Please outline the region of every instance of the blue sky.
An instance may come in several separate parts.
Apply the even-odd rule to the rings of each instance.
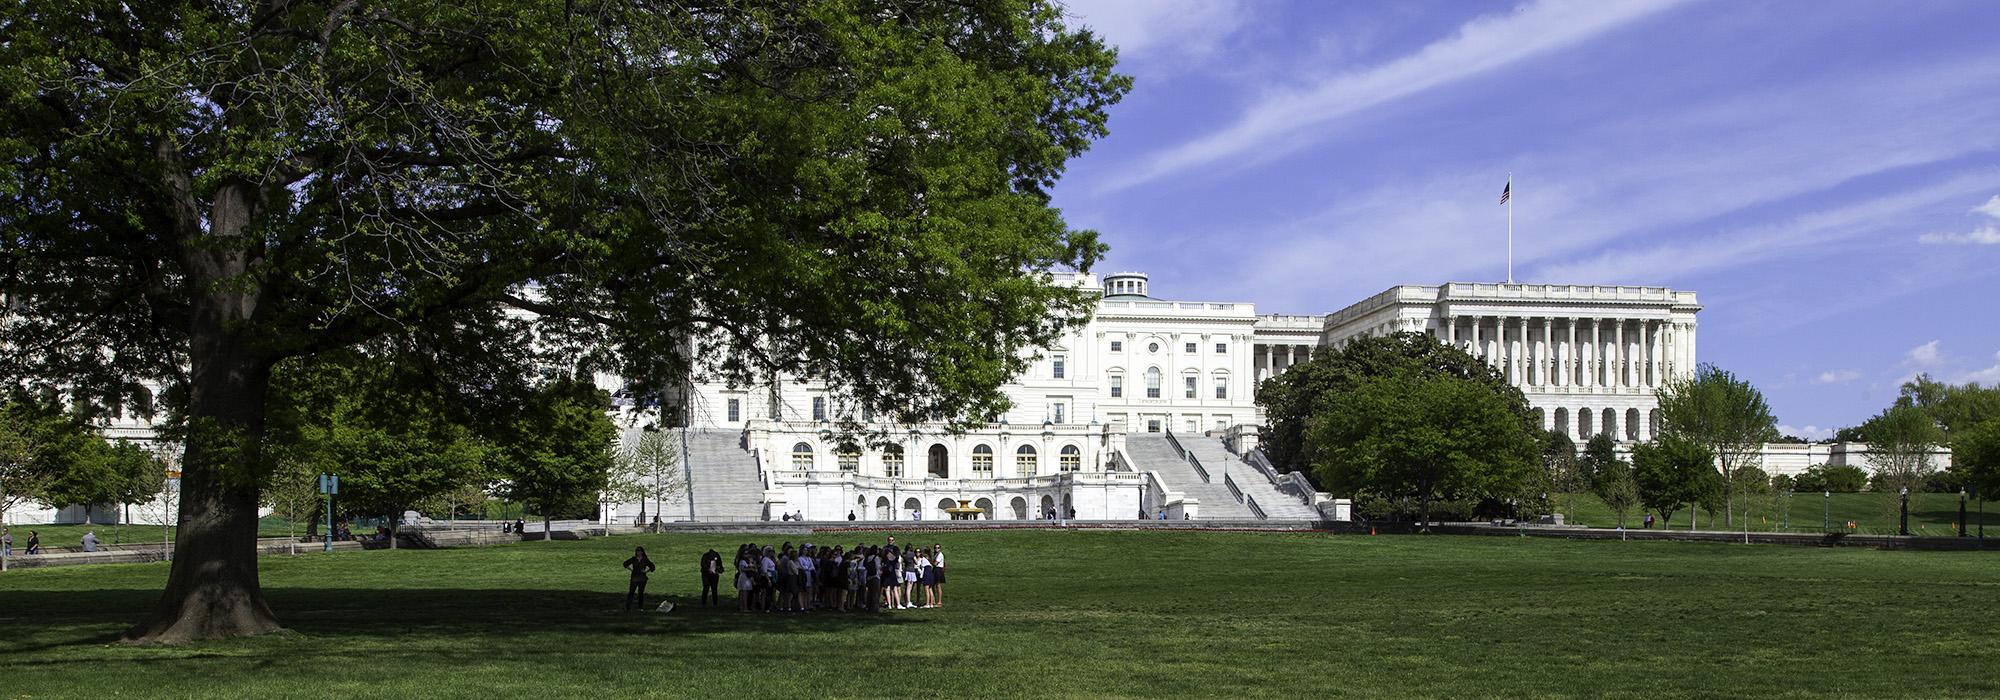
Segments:
[[[1537,0],[1516,3],[1408,0],[1380,3],[1260,0],[1067,0],[1071,16],[1116,43],[1135,90],[1112,112],[1111,135],[1074,163],[1055,196],[1073,226],[1098,230],[1112,250],[1100,269],[1150,272],[1156,297],[1254,302],[1262,313],[1327,313],[1395,284],[1504,280],[1507,211],[1496,200],[1510,170],[1515,177],[1515,277],[1529,283],[1662,285],[1697,291],[1702,304],[1698,357],[1747,377],[1767,393],[1786,431],[1816,437],[1863,420],[1892,401],[1899,383],[1920,371],[1951,381],[2000,382],[2000,32],[2000,2]]]

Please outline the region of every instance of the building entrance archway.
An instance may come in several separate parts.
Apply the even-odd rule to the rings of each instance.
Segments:
[[[928,449],[927,468],[929,475],[938,478],[949,478],[948,471],[948,450],[943,444],[934,444]]]

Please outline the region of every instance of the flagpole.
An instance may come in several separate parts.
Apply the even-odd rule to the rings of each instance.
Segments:
[[[1511,193],[1511,171],[1508,176],[1507,189],[1509,194],[1508,201],[1508,228],[1507,251],[1507,284],[1514,284],[1514,278],[1512,273],[1513,257],[1513,212],[1514,206],[1513,202],[1516,197]]]

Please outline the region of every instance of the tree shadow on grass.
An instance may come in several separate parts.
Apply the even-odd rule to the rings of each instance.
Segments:
[[[924,624],[942,621],[943,611],[770,613],[737,611],[735,598],[725,598],[718,607],[701,607],[693,596],[669,595],[676,607],[668,614],[653,610],[664,598],[649,594],[647,609],[624,611],[622,592],[534,589],[447,589],[285,588],[265,588],[266,599],[292,636],[339,645],[350,642],[393,644],[397,639],[463,639],[472,652],[489,655],[512,640],[530,636],[559,639],[624,638],[662,635],[683,637],[748,633],[777,635]],[[0,658],[29,652],[117,643],[122,632],[149,612],[158,594],[157,589],[8,591],[0,608]],[[290,653],[289,644],[262,645],[272,653]],[[203,644],[183,648],[198,651]],[[0,668],[16,664],[0,661]]]

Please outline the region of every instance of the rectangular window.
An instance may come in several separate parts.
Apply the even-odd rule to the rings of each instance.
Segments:
[[[1192,399],[1197,397],[1197,378],[1193,376],[1184,377],[1185,388],[1184,397]]]
[[[883,459],[884,475],[888,477],[901,477],[904,469],[904,455],[900,449],[884,451]]]
[[[1186,418],[1186,429],[1188,433],[1194,433],[1198,432],[1198,418],[1192,417]]]
[[[1122,397],[1122,393],[1123,385],[1122,376],[1118,375],[1112,375],[1109,379],[1110,383],[1109,387],[1110,391],[1111,398],[1118,398]]]
[[[812,417],[814,421],[822,421],[826,420],[826,401],[825,397],[813,397],[812,408]]]
[[[1110,341],[1110,351],[1115,353],[1116,352],[1122,352],[1122,341]]]
[[[1193,354],[1197,353],[1197,344],[1193,342],[1185,343],[1184,352],[1188,354]]]
[[[1065,378],[1065,363],[1066,357],[1063,355],[1054,355],[1052,362],[1052,377],[1056,379],[1061,379]]]
[[[1218,342],[1215,346],[1215,352],[1218,354],[1227,354],[1227,342]]]
[[[1215,398],[1220,399],[1224,399],[1228,398],[1227,393],[1227,379],[1224,377],[1215,377],[1214,382]]]
[[[736,422],[740,420],[740,412],[741,404],[740,399],[732,398],[727,400],[727,422]]]
[[[1152,433],[1157,433],[1161,432],[1161,421],[1157,419],[1149,419],[1147,422],[1147,432]]]
[[[1061,402],[1057,402],[1051,405],[1051,422],[1060,425],[1066,423],[1066,405]]]

